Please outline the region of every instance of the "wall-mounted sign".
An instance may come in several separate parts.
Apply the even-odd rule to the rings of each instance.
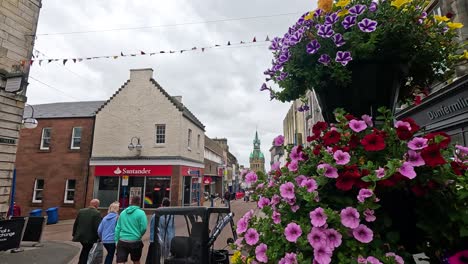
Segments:
[[[172,174],[172,166],[170,165],[143,166],[143,165],[138,166],[136,165],[125,165],[117,166],[95,166],[95,176],[122,176],[126,175],[131,177],[132,176],[166,176],[170,177]]]
[[[11,144],[15,145],[16,144],[16,140],[11,138],[8,138],[0,137],[0,143],[3,144]]]
[[[129,178],[129,176],[128,175],[124,175],[123,177],[122,175],[122,180],[121,185],[124,186],[128,186]]]

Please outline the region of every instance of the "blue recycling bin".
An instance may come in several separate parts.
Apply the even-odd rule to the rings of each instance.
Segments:
[[[51,207],[53,208],[48,208],[46,211],[48,217],[47,220],[47,224],[56,224],[58,221],[58,207]]]
[[[42,214],[42,209],[34,209],[36,210],[32,210],[30,213],[30,216],[39,216],[39,218]]]

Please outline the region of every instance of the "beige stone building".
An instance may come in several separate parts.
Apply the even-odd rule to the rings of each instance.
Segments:
[[[20,127],[23,117],[23,111],[26,100],[25,96],[26,92],[27,82],[35,37],[39,13],[41,6],[41,0],[0,0],[0,217],[5,215],[8,209],[11,192],[11,188]]]
[[[204,165],[204,125],[183,105],[181,96],[170,96],[152,77],[153,69],[138,69],[130,71],[130,78],[98,111],[96,115],[93,144],[90,165],[90,184],[94,190],[94,197],[101,199],[101,206],[105,207],[115,200],[119,200],[124,206],[128,204],[130,198],[136,195],[141,197],[143,201],[142,207],[148,209],[155,208],[159,206],[163,197],[170,197],[172,205],[196,205],[201,197],[198,190],[201,188]]]

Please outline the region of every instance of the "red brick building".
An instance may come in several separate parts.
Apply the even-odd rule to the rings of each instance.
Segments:
[[[59,219],[75,218],[77,210],[86,206],[86,195],[89,201],[92,197],[93,191],[87,188],[87,182],[89,170],[89,160],[91,151],[95,113],[104,102],[99,101],[83,102],[59,103],[34,105],[34,116],[38,121],[38,126],[33,129],[21,129],[16,161],[16,189],[15,200],[17,204],[21,206],[23,215],[27,215],[32,209],[41,209],[45,210],[51,207],[59,207]],[[24,117],[31,117],[31,107],[26,107]]]

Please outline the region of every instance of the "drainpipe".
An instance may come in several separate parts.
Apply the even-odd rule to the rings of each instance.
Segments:
[[[94,138],[94,133],[96,120],[96,116],[94,116],[94,117],[91,134],[91,143],[90,145],[88,157],[86,167],[87,168],[85,180],[84,179],[85,185],[85,189],[84,193],[85,195],[84,197],[83,208],[86,208],[87,206],[86,199],[87,201],[88,186],[88,182],[90,175],[90,162],[92,153]]]

